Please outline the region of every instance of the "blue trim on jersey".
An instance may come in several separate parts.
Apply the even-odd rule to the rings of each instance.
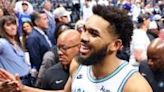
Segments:
[[[120,86],[117,92],[124,92],[122,91],[127,81],[133,74],[137,72],[137,71],[138,70],[134,69],[130,71],[129,72],[125,77],[120,85]]]
[[[128,62],[125,62],[123,63],[113,71],[113,72],[102,78],[98,79],[93,78],[93,76],[91,74],[92,68],[90,67],[89,66],[88,71],[87,75],[89,80],[94,83],[98,83],[103,82],[111,78],[117,74],[127,65],[128,65]]]
[[[82,65],[79,65],[79,66],[75,74],[75,75],[72,80],[74,80],[77,76],[82,67]]]

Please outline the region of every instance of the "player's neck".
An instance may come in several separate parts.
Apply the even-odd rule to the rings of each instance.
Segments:
[[[121,62],[120,59],[116,58],[118,57],[114,57],[110,56],[112,57],[107,57],[102,61],[103,62],[96,65],[93,65],[92,69],[93,73],[96,78],[102,78],[110,74],[119,66]]]

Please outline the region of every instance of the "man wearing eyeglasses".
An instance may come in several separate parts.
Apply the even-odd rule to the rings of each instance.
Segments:
[[[65,83],[66,83],[69,76],[69,66],[74,56],[76,56],[79,51],[80,45],[80,34],[79,32],[75,30],[70,29],[66,31],[65,31],[59,35],[59,36],[57,40],[57,50],[59,57],[59,63],[56,64],[47,70],[42,78],[42,79],[41,83],[39,87],[43,89],[50,90],[59,90],[64,89]]]

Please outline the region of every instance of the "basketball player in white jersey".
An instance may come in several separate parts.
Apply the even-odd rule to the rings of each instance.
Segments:
[[[65,87],[64,92],[152,92],[152,90],[150,86],[146,80],[131,66],[125,61],[120,59],[116,56],[118,50],[120,50],[122,46],[129,46],[129,45],[131,38],[133,28],[133,24],[130,17],[129,17],[125,11],[113,8],[109,6],[104,6],[98,5],[93,8],[93,12],[94,14],[90,17],[88,19],[84,27],[85,32],[82,32],[81,37],[81,46],[79,55],[76,57],[75,62],[74,60],[71,67],[70,65],[70,72],[71,74],[69,79]],[[29,87],[25,86],[23,86],[19,88],[21,88],[21,92],[52,92]],[[10,79],[15,81],[16,79],[6,73],[2,75]],[[4,73],[6,72],[4,71],[0,71]],[[55,92],[59,92],[57,91],[52,91]],[[74,67],[77,66],[79,67]]]
[[[132,21],[131,20],[123,10],[121,10],[115,9],[109,6],[102,6],[98,5],[93,8],[93,11],[94,15],[93,15],[87,20],[85,25],[84,28],[85,31],[81,33],[81,43],[80,53],[77,58],[77,60],[80,64],[76,72],[72,77],[72,81],[71,88],[70,92],[152,92],[152,90],[150,86],[144,78],[131,66],[126,61],[122,60],[121,60],[116,56],[117,52],[121,47],[122,46],[129,46],[129,45],[131,38],[133,27]]]

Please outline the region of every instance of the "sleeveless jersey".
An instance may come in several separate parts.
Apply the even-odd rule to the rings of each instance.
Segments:
[[[103,78],[99,79],[97,79],[93,77],[92,68],[91,66],[84,66],[80,65],[75,76],[74,78],[73,76],[72,87],[72,92],[122,92],[122,91],[127,80],[136,72],[138,71],[135,68],[128,64],[129,63],[124,61],[119,65],[120,66],[116,69],[110,74]]]

